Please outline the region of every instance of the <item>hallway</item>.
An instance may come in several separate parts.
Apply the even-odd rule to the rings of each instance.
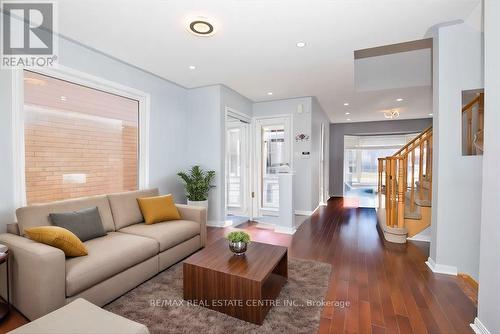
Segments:
[[[405,245],[392,244],[384,242],[377,229],[376,216],[374,209],[344,208],[343,198],[331,198],[326,207],[322,207],[307,221],[302,224],[294,236],[276,233],[272,231],[257,228],[254,223],[248,223],[240,226],[252,235],[253,240],[289,246],[289,256],[332,263],[332,272],[326,301],[349,301],[351,306],[343,308],[325,308],[322,313],[319,333],[472,333],[469,323],[473,322],[477,309],[460,288],[456,277],[432,273],[425,264],[429,251],[427,243],[409,242]],[[224,236],[231,229],[210,227],[208,231],[208,241],[212,242]]]

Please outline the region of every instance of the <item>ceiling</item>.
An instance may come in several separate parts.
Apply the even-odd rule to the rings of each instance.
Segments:
[[[406,87],[397,86],[374,90],[357,90],[355,86],[354,50],[363,49],[425,38],[428,28],[440,23],[468,18],[480,0],[239,0],[149,0],[145,1],[59,0],[59,29],[61,34],[188,88],[214,84],[225,84],[253,101],[262,101],[304,96],[316,96],[332,122],[350,122],[384,120],[382,109],[400,108],[401,119],[430,117],[432,103],[430,85]],[[208,18],[217,28],[216,34],[210,37],[196,37],[186,30],[188,19],[201,16]],[[307,45],[301,49],[295,46],[300,40]],[[196,70],[189,69],[189,65],[196,65]],[[404,98],[400,103],[396,98]]]

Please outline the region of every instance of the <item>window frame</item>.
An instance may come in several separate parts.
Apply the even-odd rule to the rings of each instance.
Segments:
[[[149,186],[149,132],[151,100],[150,94],[127,86],[60,65],[56,68],[39,68],[29,69],[29,71],[87,87],[138,101],[139,106],[138,145],[138,189],[147,189]],[[12,129],[13,141],[14,202],[17,207],[26,206],[27,202],[26,195],[25,164],[24,117],[24,69],[17,69],[12,71]]]

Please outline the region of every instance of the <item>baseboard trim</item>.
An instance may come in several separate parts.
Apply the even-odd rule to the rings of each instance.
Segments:
[[[312,215],[313,213],[313,211],[297,210],[295,210],[294,213],[295,215],[308,216]]]
[[[418,241],[427,242],[431,242],[431,237],[426,235],[424,236],[418,234],[412,237],[407,238],[407,240]]]
[[[427,261],[425,262],[428,267],[435,273],[457,276],[458,272],[457,267],[453,266],[445,265],[441,264],[437,264],[433,259],[429,257]]]
[[[296,228],[289,227],[285,227],[276,225],[274,225],[274,232],[279,233],[287,234],[291,235],[295,234],[296,230]]]
[[[477,317],[474,319],[474,323],[471,323],[470,326],[476,334],[491,334],[491,333]]]
[[[222,221],[208,220],[206,224],[207,226],[216,227],[222,227],[231,226],[231,224],[230,222]]]

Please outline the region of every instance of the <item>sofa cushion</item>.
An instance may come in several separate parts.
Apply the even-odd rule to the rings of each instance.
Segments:
[[[109,202],[111,209],[116,229],[117,230],[130,225],[140,223],[144,221],[142,214],[137,201],[137,198],[157,196],[159,193],[157,188],[153,189],[143,190],[112,194],[108,195]]]
[[[76,211],[61,213],[53,213],[49,214],[49,218],[54,225],[67,229],[76,235],[81,241],[85,241],[106,235],[102,223],[97,206]]]
[[[138,198],[137,200],[146,224],[153,224],[173,220],[180,220],[181,218],[179,211],[175,205],[173,196],[169,193],[168,195],[151,197],[142,198]]]
[[[64,228],[56,226],[40,226],[25,229],[25,232],[30,239],[42,243],[55,247],[62,250],[66,256],[71,257],[86,256],[88,252],[85,246],[79,238],[72,232]]]
[[[119,232],[142,236],[156,240],[159,244],[159,251],[162,252],[183,242],[195,236],[200,234],[201,229],[199,223],[186,220],[174,220],[150,225],[143,224],[145,223],[132,225],[122,229]]]
[[[90,240],[84,243],[88,251],[88,255],[83,257],[66,259],[66,296],[70,297],[127,269],[158,254],[158,242],[152,239],[130,234],[115,232],[111,232],[105,236]]]
[[[52,225],[48,215],[51,213],[62,213],[70,211],[75,211],[91,207],[97,207],[100,215],[103,226],[106,232],[114,231],[115,228],[108,199],[106,195],[99,195],[101,196],[96,196],[73,199],[42,204],[37,204],[19,208],[16,212],[20,233],[24,236],[24,229],[31,227]]]
[[[58,334],[77,333],[109,334],[110,333],[133,334],[150,334],[146,326],[105,310],[93,304],[82,298],[79,298],[74,301],[44,316],[11,331],[10,334],[23,334],[46,333]]]

